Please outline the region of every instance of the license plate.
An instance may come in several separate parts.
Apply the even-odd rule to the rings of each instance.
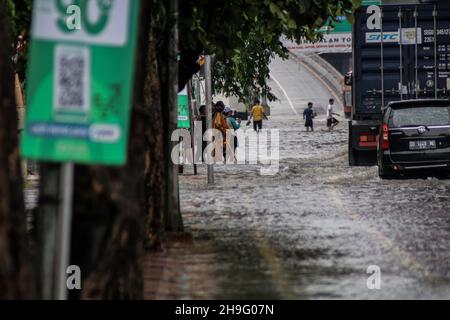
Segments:
[[[419,141],[410,141],[409,144],[409,149],[412,150],[419,150],[436,149],[436,141],[434,140],[421,140]]]

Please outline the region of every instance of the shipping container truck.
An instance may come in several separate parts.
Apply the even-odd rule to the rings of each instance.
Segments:
[[[430,99],[441,98],[448,99],[450,92],[450,6],[439,1],[434,3],[407,5],[374,5],[361,7],[355,13],[355,22],[353,30],[353,69],[351,82],[352,90],[352,114],[349,123],[349,140],[348,144],[350,165],[358,165],[376,162],[377,137],[376,128],[380,126],[382,111],[389,102],[414,99]]]

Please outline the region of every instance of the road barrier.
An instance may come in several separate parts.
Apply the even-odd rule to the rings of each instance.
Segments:
[[[329,63],[319,55],[315,53],[305,54],[296,54],[290,53],[290,58],[303,64],[322,82],[328,87],[336,98],[337,98],[341,105],[343,105],[343,98],[342,87],[344,76],[338,71]]]

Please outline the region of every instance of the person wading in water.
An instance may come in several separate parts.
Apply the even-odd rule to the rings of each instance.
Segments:
[[[305,121],[305,125],[307,133],[308,132],[311,130],[312,131],[314,131],[314,127],[313,120],[315,118],[316,114],[313,110],[313,103],[311,102],[308,103],[308,108],[305,109],[303,113],[303,118]]]

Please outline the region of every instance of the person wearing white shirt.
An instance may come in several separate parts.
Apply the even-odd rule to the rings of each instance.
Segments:
[[[340,115],[334,112],[334,99],[330,99],[327,107],[327,111],[326,115],[327,123],[328,130],[331,131],[339,124],[339,122],[334,116],[334,115],[339,116],[341,116]]]

